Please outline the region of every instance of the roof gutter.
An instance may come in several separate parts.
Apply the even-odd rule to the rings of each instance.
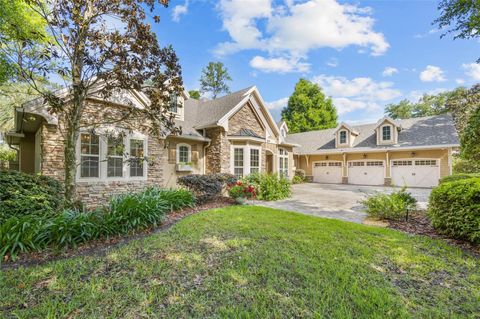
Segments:
[[[446,144],[444,145],[439,145],[421,146],[403,147],[399,148],[389,147],[378,149],[345,149],[331,150],[312,152],[293,152],[297,155],[327,155],[331,154],[354,153],[371,153],[389,151],[401,151],[420,150],[443,149],[455,147],[460,147],[460,144]]]

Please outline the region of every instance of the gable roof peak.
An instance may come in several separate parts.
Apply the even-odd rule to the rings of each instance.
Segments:
[[[341,122],[337,127],[334,132],[334,135],[343,127],[350,131],[351,133],[355,135],[359,135],[359,132],[351,126],[345,122]]]
[[[387,121],[393,124],[397,127],[399,127],[401,126],[399,122],[395,120],[388,116],[385,116],[378,121],[377,122],[375,128],[376,129],[386,121]]]

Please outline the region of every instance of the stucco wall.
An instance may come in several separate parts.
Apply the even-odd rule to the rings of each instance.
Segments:
[[[203,174],[204,156],[203,146],[204,146],[203,142],[195,142],[178,138],[170,138],[167,140],[168,146],[168,158],[167,162],[164,167],[164,185],[167,187],[177,187],[177,181],[178,177],[184,176],[190,174]],[[181,143],[190,145],[191,151],[191,159],[193,171],[189,172],[178,172],[176,169],[177,149],[177,145]]]

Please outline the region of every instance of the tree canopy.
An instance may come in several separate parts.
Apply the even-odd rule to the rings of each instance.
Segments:
[[[196,100],[200,99],[201,96],[199,91],[197,90],[189,90],[188,92],[190,97],[194,99],[198,99]]]
[[[441,12],[440,16],[434,22],[441,30],[445,31],[442,35],[442,37],[449,33],[453,34],[454,39],[465,39],[478,38],[480,35],[480,4],[478,0],[443,0],[439,3],[438,8]]]
[[[224,93],[230,93],[230,90],[227,81],[233,81],[227,69],[222,62],[209,62],[209,64],[202,70],[202,74],[200,79],[201,93],[211,93],[213,98],[216,98],[219,94]]]
[[[476,162],[480,162],[480,106],[477,106],[477,108],[470,117],[461,137],[461,153],[462,157],[468,160],[472,160]]]
[[[459,87],[451,91],[443,92],[436,94],[424,94],[416,103],[405,99],[397,103],[387,105],[384,113],[394,119],[403,119],[451,113],[454,119],[457,130],[461,134],[469,117],[475,108],[480,102],[480,85],[475,85],[470,88]]]
[[[164,136],[178,131],[171,115],[166,107],[170,101],[170,96],[183,90],[180,66],[176,54],[171,46],[161,48],[146,16],[155,11],[157,4],[167,7],[168,0],[30,0],[26,3],[28,9],[36,13],[47,27],[47,36],[49,40],[40,47],[32,41],[22,41],[20,45],[13,41],[2,44],[2,51],[10,64],[14,65],[19,79],[29,84],[44,100],[49,107],[49,111],[61,119],[65,126],[61,131],[64,138],[65,194],[68,200],[73,200],[75,194],[76,166],[76,146],[81,128],[87,125],[80,123],[86,108],[86,100],[94,94],[106,99],[124,90],[142,90],[152,102],[143,109],[133,107],[125,108],[121,119],[104,116],[95,123],[89,123],[88,127],[112,124],[127,120],[133,124],[137,118],[139,123],[148,123],[149,133],[155,136]],[[69,94],[59,95],[38,85],[38,76],[62,79]],[[159,17],[155,15],[153,20],[159,23]],[[13,28],[22,22],[17,20]]]
[[[282,111],[282,118],[287,123],[290,133],[295,133],[336,127],[338,118],[336,109],[332,102],[331,98],[325,96],[320,87],[316,84],[305,79],[300,79],[295,86],[295,90],[288,100],[288,105]]]

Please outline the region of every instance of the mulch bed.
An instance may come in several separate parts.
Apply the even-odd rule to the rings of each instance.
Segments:
[[[480,245],[476,245],[464,240],[453,239],[446,236],[438,233],[433,227],[430,222],[427,216],[425,211],[419,211],[410,215],[408,221],[388,221],[389,227],[395,229],[408,233],[422,235],[427,236],[431,238],[442,239],[451,245],[456,246],[467,252],[471,253],[477,257],[480,257]]]
[[[80,256],[102,256],[112,249],[126,244],[134,240],[142,238],[152,234],[166,230],[185,217],[210,209],[225,207],[235,204],[235,201],[230,198],[222,197],[194,207],[170,213],[166,217],[162,224],[154,228],[140,230],[129,235],[121,235],[105,239],[101,239],[80,245],[75,248],[71,248],[59,250],[45,250],[38,252],[33,252],[26,254],[20,254],[14,262],[10,260],[4,260],[0,265],[0,269],[17,268],[21,266],[30,266],[43,264],[51,261]]]

